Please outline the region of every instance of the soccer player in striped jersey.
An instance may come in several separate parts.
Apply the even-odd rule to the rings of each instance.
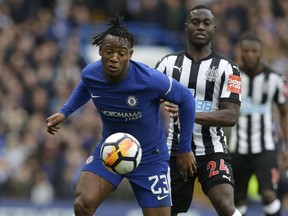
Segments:
[[[230,157],[228,154],[226,139],[222,127],[230,127],[236,124],[238,118],[240,103],[240,94],[241,82],[240,73],[237,66],[229,60],[215,53],[211,46],[212,40],[216,29],[215,18],[213,14],[209,8],[203,5],[198,5],[188,13],[185,25],[185,29],[187,33],[187,45],[186,50],[170,54],[162,58],[156,65],[157,69],[179,81],[190,89],[196,100],[196,114],[192,145],[193,150],[196,157],[197,165],[197,173],[186,181],[182,179],[175,160],[177,154],[179,134],[179,129],[183,126],[175,124],[175,116],[178,109],[175,105],[166,103],[166,109],[171,112],[170,117],[169,129],[167,142],[171,150],[170,162],[171,174],[172,202],[172,215],[176,215],[181,212],[187,212],[192,200],[195,179],[198,178],[204,192],[208,197],[219,215],[224,216],[236,216],[241,215],[234,205],[234,191],[233,187],[234,181],[232,173]]]
[[[274,140],[274,105],[277,107],[280,115],[280,124],[286,143],[288,139],[288,117],[286,104],[287,100],[286,94],[285,81],[281,75],[274,72],[261,61],[261,57],[263,46],[261,40],[256,36],[252,34],[247,34],[242,38],[240,42],[241,60],[243,65],[241,66],[242,76],[242,103],[238,122],[232,129],[229,144],[229,150],[232,154],[232,164],[235,181],[235,204],[244,215],[247,210],[247,192],[249,180],[252,174],[256,174],[259,185],[259,192],[261,196],[263,205],[263,210],[267,216],[279,216],[280,212],[281,204],[276,195],[277,185],[279,178],[279,173],[277,163],[277,153],[276,144]],[[287,159],[288,155],[287,149],[284,153],[284,167],[287,166]]]
[[[169,171],[169,153],[166,141],[166,136],[160,116],[160,100],[164,99],[178,104],[181,112],[180,121],[183,126],[180,132],[181,136],[177,161],[185,178],[193,174],[196,169],[196,162],[191,147],[191,139],[193,131],[195,111],[194,99],[188,88],[171,78],[142,63],[131,60],[135,38],[128,30],[123,23],[123,18],[118,15],[109,20],[110,28],[94,38],[93,44],[99,45],[99,52],[101,59],[86,66],[82,71],[81,80],[66,103],[59,112],[47,118],[47,131],[52,134],[58,132],[60,124],[72,113],[92,99],[92,100],[100,115],[103,125],[102,138],[95,148],[93,153],[87,160],[82,170],[76,189],[76,195],[74,205],[74,212],[76,216],[92,216],[101,203],[113,192],[125,177],[129,180],[139,205],[142,209],[144,216],[170,216],[171,210],[170,176]],[[117,132],[126,132],[136,137],[142,147],[142,159],[139,166],[132,172],[124,175],[115,174],[107,170],[101,162],[100,149],[103,142],[108,136]]]

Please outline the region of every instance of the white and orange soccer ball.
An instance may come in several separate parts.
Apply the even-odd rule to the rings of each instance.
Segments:
[[[142,156],[142,150],[140,144],[137,139],[128,133],[119,132],[113,134],[106,138],[106,139],[102,145],[100,153],[103,165],[107,168],[106,169],[114,173],[122,174],[126,174],[131,172],[137,168],[140,163]]]

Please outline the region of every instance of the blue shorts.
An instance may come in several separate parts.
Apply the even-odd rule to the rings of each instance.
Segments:
[[[169,164],[168,160],[162,160],[154,161],[150,163],[140,164],[134,171],[128,174],[122,175],[113,173],[107,170],[102,163],[100,156],[100,148],[96,147],[93,153],[87,160],[82,170],[83,171],[89,171],[103,178],[111,183],[116,187],[118,187],[124,177],[128,179],[133,190],[139,206],[142,208],[147,208],[168,207],[172,205],[171,200],[170,175],[170,171]]]

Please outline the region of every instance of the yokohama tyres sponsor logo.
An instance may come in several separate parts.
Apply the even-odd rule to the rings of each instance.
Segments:
[[[233,75],[229,75],[228,79],[227,90],[228,92],[237,93],[235,94],[240,94],[241,90],[241,77],[239,76]]]
[[[142,117],[142,113],[140,111],[138,112],[127,112],[113,111],[105,110],[101,110],[102,114],[108,117],[118,118],[123,119],[126,121],[131,121],[139,119]]]

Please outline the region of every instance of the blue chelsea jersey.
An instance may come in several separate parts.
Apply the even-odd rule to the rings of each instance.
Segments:
[[[126,132],[136,137],[141,145],[143,154],[142,158],[142,162],[154,160],[160,157],[155,157],[156,154],[167,159],[169,158],[166,140],[166,135],[164,131],[160,115],[160,99],[167,100],[179,105],[180,115],[182,144],[179,145],[179,151],[186,152],[191,151],[191,141],[193,126],[195,118],[194,99],[189,90],[178,82],[159,72],[139,62],[136,62],[131,60],[127,76],[122,82],[114,84],[106,81],[101,60],[84,67],[82,74],[82,79],[60,112],[62,112],[66,117],[91,99],[99,112],[103,123],[103,130],[101,143],[110,135],[117,132]],[[101,144],[95,147],[100,148]]]

